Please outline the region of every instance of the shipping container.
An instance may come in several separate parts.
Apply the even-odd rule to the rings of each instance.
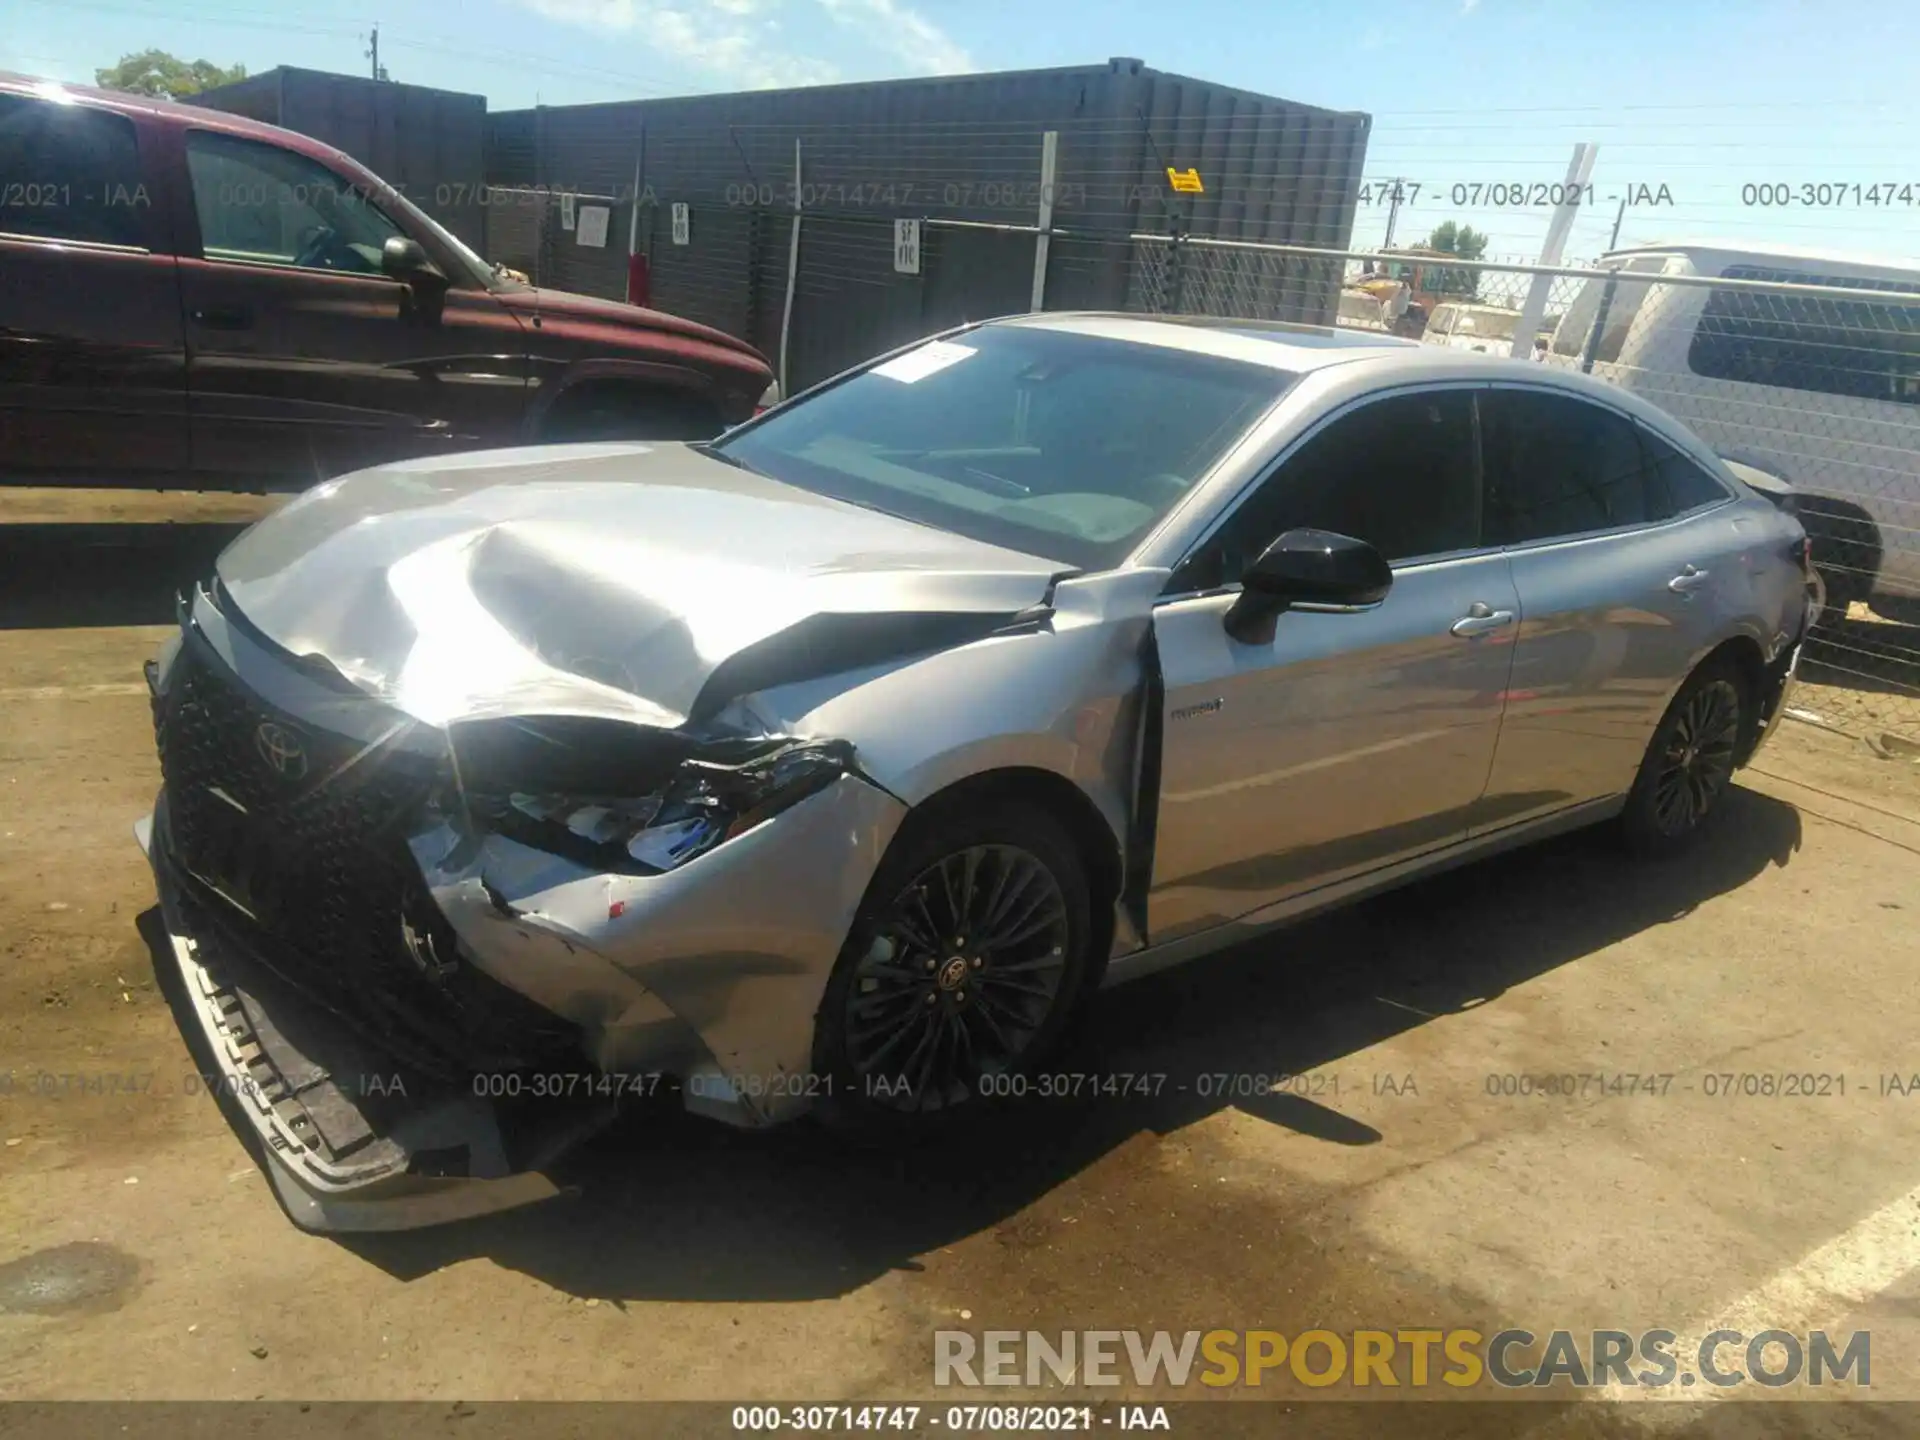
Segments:
[[[790,388],[946,325],[1030,308],[1046,132],[1055,132],[1050,251],[1043,288],[1045,308],[1202,309],[1231,303],[1268,317],[1329,323],[1337,304],[1338,268],[1299,260],[1268,263],[1254,283],[1208,284],[1220,257],[1132,237],[1190,235],[1343,249],[1350,242],[1371,117],[1286,101],[1153,70],[1133,58],[1095,66],[539,108],[489,115],[490,257],[533,271],[541,284],[613,296],[624,292],[628,238],[649,261],[652,303],[740,334],[776,355],[782,330],[792,215],[805,214],[788,336]],[[606,245],[584,245],[562,216],[589,202],[613,209]],[[896,252],[895,221],[919,221],[918,256]],[[501,215],[506,199],[535,217]]]
[[[191,103],[277,125],[315,138],[358,160],[475,249],[485,246],[487,111],[485,96],[291,67],[280,67],[235,83],[200,92]]]

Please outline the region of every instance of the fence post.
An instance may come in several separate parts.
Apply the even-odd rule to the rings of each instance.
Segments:
[[[795,297],[800,249],[802,201],[802,141],[796,136],[794,147],[794,212],[791,227],[785,295],[779,345],[779,382],[783,399],[791,395],[789,368],[789,345]]]
[[[1579,206],[1581,193],[1589,181],[1598,146],[1590,141],[1575,145],[1566,176],[1562,202],[1556,207],[1539,261],[1542,266],[1559,266],[1566,240]],[[1523,306],[1520,321],[1516,324],[1510,356],[1517,359],[1532,359],[1535,341],[1550,293],[1552,281],[1549,276],[1535,275]]]
[[[1591,373],[1596,356],[1611,310],[1618,284],[1617,277],[1611,277],[1605,282],[1589,334],[1583,346],[1580,367],[1582,373]]]
[[[1038,219],[1038,232],[1036,236],[1030,310],[1036,312],[1043,310],[1053,217],[1056,167],[1059,131],[1050,130],[1043,133]]]
[[[650,255],[642,257],[640,247],[640,221],[645,169],[645,123],[640,126],[635,155],[634,174],[630,206],[626,286],[625,298],[628,304],[651,305]]]
[[[535,287],[542,286],[550,269],[547,252],[548,236],[547,212],[550,207],[546,177],[547,144],[545,107],[536,103],[534,121],[535,135],[533,188],[528,202],[536,207],[531,281]]]

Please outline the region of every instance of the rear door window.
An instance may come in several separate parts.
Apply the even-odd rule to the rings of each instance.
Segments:
[[[0,95],[0,234],[61,241],[98,243],[146,248],[150,199],[142,182],[135,125],[127,116],[85,106],[14,95]]]
[[[1650,519],[1665,519],[1721,502],[1730,497],[1723,485],[1694,460],[1650,430],[1641,427],[1639,435],[1651,469],[1649,488]]]
[[[1664,506],[1639,439],[1639,426],[1612,411],[1578,397],[1538,391],[1498,389],[1486,392],[1482,400],[1489,532],[1494,543],[1516,545],[1642,524],[1661,517]]]

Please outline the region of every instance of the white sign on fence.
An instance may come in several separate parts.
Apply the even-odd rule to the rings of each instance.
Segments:
[[[595,248],[604,248],[606,244],[610,218],[610,207],[603,205],[583,205],[578,208],[576,237],[578,245]]]
[[[917,275],[921,273],[921,238],[922,222],[918,219],[895,219],[894,224],[894,270],[899,273]]]
[[[576,223],[575,196],[570,193],[562,193],[560,197],[560,207],[561,227],[563,231],[570,232],[575,231]]]
[[[683,246],[690,244],[690,217],[688,203],[676,202],[671,205],[671,240],[674,245]]]

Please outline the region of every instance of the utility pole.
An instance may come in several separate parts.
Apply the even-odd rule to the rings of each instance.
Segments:
[[[1624,195],[1620,201],[1608,246],[1609,253],[1617,247],[1627,202]]]
[[[1556,267],[1561,263],[1565,242],[1577,215],[1580,196],[1589,182],[1597,153],[1597,144],[1583,142],[1575,145],[1565,179],[1563,202],[1554,209],[1538,263],[1543,267]],[[1514,326],[1511,358],[1526,360],[1531,358],[1552,282],[1549,275],[1536,274],[1521,308],[1521,318]]]
[[[1382,245],[1383,249],[1391,247],[1399,209],[1404,197],[1404,183],[1402,178],[1397,177],[1392,181],[1393,187],[1390,198],[1390,208]]]
[[[385,81],[388,77],[379,60],[378,23],[374,23],[369,38],[369,47],[365,54],[371,61],[371,78],[377,81]]]

